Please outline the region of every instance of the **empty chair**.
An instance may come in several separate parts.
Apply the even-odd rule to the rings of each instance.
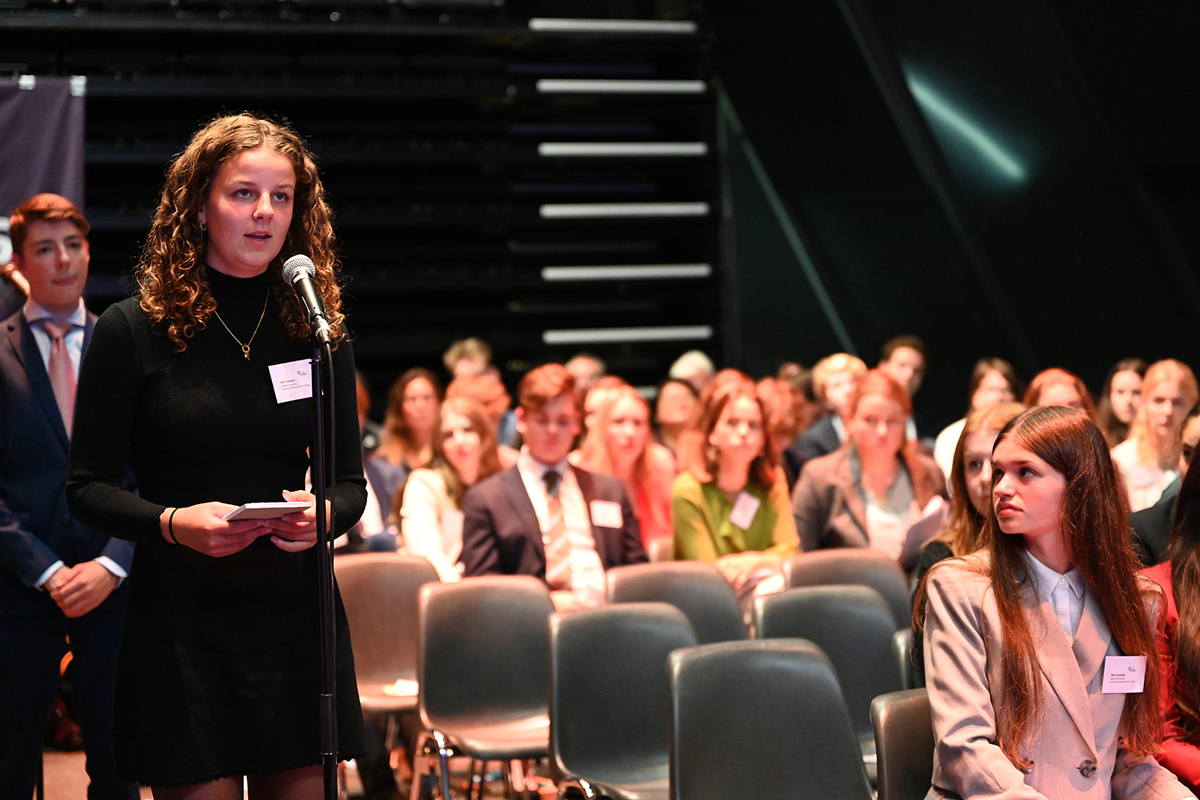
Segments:
[[[755,619],[760,638],[798,637],[809,640],[823,650],[835,668],[854,729],[869,763],[874,750],[874,737],[870,717],[870,703],[877,695],[900,690],[902,683],[893,647],[894,626],[891,611],[879,593],[867,586],[841,585],[807,587],[755,598]]]
[[[550,755],[556,771],[561,774],[560,797],[576,794],[631,800],[667,799],[670,702],[666,668],[669,654],[676,649],[695,646],[696,636],[684,613],[666,603],[628,603],[590,610],[552,615],[550,625]]]
[[[899,565],[881,552],[865,548],[838,548],[799,553],[786,560],[783,567],[786,588],[832,584],[858,584],[870,586],[882,595],[892,610],[897,630],[910,626],[912,611],[910,592],[907,577]]]
[[[607,571],[607,595],[609,603],[640,602],[666,602],[681,610],[692,624],[699,644],[744,639],[748,636],[734,589],[717,568],[708,562],[678,561],[617,567]]]
[[[793,640],[757,640],[706,645],[674,652],[670,658],[671,714],[671,748],[670,775],[672,800],[730,800],[746,798],[757,800],[872,800],[866,774],[835,673],[826,656],[813,643]]]
[[[425,585],[420,596],[419,710],[422,723],[431,732],[425,753],[438,755],[443,797],[449,798],[448,757],[457,754],[484,760],[499,760],[507,766],[510,761],[540,758],[547,754],[549,730],[547,699],[549,649],[548,618],[554,610],[546,584],[531,576],[492,576],[474,578],[457,583]]]
[[[871,715],[877,743],[878,800],[922,800],[930,791],[935,744],[929,699],[925,689],[914,689],[881,695],[872,702]]]

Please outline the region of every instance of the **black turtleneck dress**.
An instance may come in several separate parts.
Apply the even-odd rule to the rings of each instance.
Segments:
[[[163,509],[219,500],[231,504],[282,500],[281,491],[304,489],[313,429],[311,398],[278,403],[268,366],[311,358],[311,343],[287,338],[272,296],[247,360],[229,332],[213,317],[178,354],[164,331],[154,329],[134,298],[114,304],[99,318],[81,369],[67,489],[71,509],[78,518],[112,536],[138,542],[128,580],[129,597],[118,666],[114,741],[122,777],[149,785],[184,785],[235,775],[282,771],[321,763],[319,740],[320,661],[317,550],[286,553],[264,536],[237,554],[217,559],[163,540],[158,520]],[[335,534],[347,530],[361,516],[366,496],[358,443],[353,354],[345,340],[334,351],[336,434],[332,501]],[[245,343],[259,319],[272,282],[268,273],[245,280],[208,270],[208,280],[223,321]],[[347,621],[338,597],[336,610],[339,753],[346,759],[365,750]],[[137,482],[137,495],[121,487],[127,453]]]

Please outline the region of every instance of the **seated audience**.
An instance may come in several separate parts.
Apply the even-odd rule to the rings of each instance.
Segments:
[[[587,432],[578,454],[577,464],[586,470],[619,478],[632,505],[640,527],[643,543],[648,544],[652,539],[673,536],[670,512],[671,490],[676,474],[674,457],[665,447],[653,441],[650,435],[650,408],[635,389],[627,385],[614,390],[613,394],[596,412],[595,425]]]
[[[714,376],[716,370],[710,358],[700,350],[692,350],[686,352],[673,362],[668,371],[668,377],[683,380],[691,384],[698,394],[704,389]]]
[[[1176,510],[1181,484],[1181,478],[1185,476],[1194,454],[1200,443],[1200,405],[1192,410],[1184,423],[1181,438],[1180,476],[1167,486],[1159,500],[1153,506],[1130,514],[1129,520],[1133,533],[1133,545],[1137,556],[1144,566],[1152,566],[1161,562],[1164,558]]]
[[[1059,407],[1038,407],[1023,413],[1005,426],[994,449],[992,509],[984,526],[981,552],[935,564],[919,590],[913,617],[925,637],[925,668],[936,746],[930,798],[1101,798],[1179,800],[1193,795],[1153,758],[1160,743],[1159,674],[1151,616],[1157,604],[1152,582],[1140,580],[1128,539],[1119,485],[1102,433],[1083,412]],[[1144,683],[1123,679],[1128,674],[1113,660],[1121,656],[1145,665]]]
[[[606,375],[600,378],[587,392],[580,391],[580,395],[583,399],[583,425],[582,432],[586,435],[595,423],[599,410],[616,396],[620,389],[630,386],[624,379],[614,375]]]
[[[968,414],[973,411],[995,405],[1012,403],[1015,399],[1023,394],[1023,388],[1011,364],[1001,358],[987,358],[977,361],[972,372],[968,390],[969,403]],[[961,437],[965,418],[948,425],[938,436],[934,448],[934,459],[947,477],[951,474],[955,450]]]
[[[362,375],[356,372],[357,405],[359,422],[363,443],[363,468],[367,483],[367,499],[363,514],[352,528],[334,541],[335,553],[372,552],[387,552],[396,550],[396,536],[387,529],[387,521],[392,511],[393,496],[408,474],[408,468],[395,466],[384,460],[373,457],[373,448],[368,449],[367,445],[372,442],[378,443],[379,437],[373,433],[372,424],[367,418],[371,402],[368,388]],[[379,431],[378,426],[374,426],[374,431]]]
[[[1169,359],[1157,362],[1147,369],[1142,386],[1143,399],[1126,440],[1112,449],[1112,457],[1119,469],[1125,485],[1131,511],[1136,512],[1154,505],[1161,497],[1166,486],[1178,477],[1182,423],[1200,395],[1192,369],[1178,361]]]
[[[1097,415],[1100,427],[1111,447],[1115,447],[1127,438],[1129,428],[1141,403],[1143,378],[1147,368],[1146,362],[1138,358],[1122,359],[1114,365],[1106,378],[1097,409]]]
[[[456,341],[447,349],[443,356],[443,364],[453,378],[486,374],[491,364],[492,350],[487,343],[476,337],[470,337],[465,339]]]
[[[928,355],[926,346],[920,338],[914,335],[901,335],[888,340],[881,349],[881,358],[877,368],[895,379],[907,393],[911,401],[922,385],[927,365]],[[910,441],[929,440],[926,446],[931,448],[935,432],[923,430],[918,432],[915,416],[911,415],[906,425],[906,435]]]
[[[655,403],[655,422],[659,442],[669,449],[673,454],[677,452],[677,441],[679,436],[693,417],[698,406],[698,393],[691,384],[680,379],[668,378],[659,385]]]
[[[1031,382],[1025,394],[1024,403],[1031,408],[1037,406],[1064,406],[1083,410],[1093,422],[1097,421],[1096,409],[1091,395],[1083,381],[1071,373],[1059,368],[1049,368],[1037,374]]]
[[[574,356],[563,365],[575,379],[578,391],[586,398],[587,393],[607,374],[607,367],[604,361],[596,355],[582,351]]]
[[[1167,560],[1143,572],[1162,588],[1163,598],[1158,620],[1157,647],[1162,670],[1161,687],[1161,704],[1164,720],[1164,741],[1157,759],[1194,792],[1200,787],[1200,469],[1188,470],[1178,495],[1178,507],[1166,552]]]
[[[788,449],[810,420],[811,407],[805,398],[786,381],[767,377],[757,382],[756,390],[765,414],[764,424],[772,463],[783,470],[789,494],[799,476],[801,466],[795,453]]]
[[[812,370],[797,362],[786,362],[780,366],[776,376],[779,380],[787,382],[793,389],[799,393],[802,399],[811,405],[816,400],[812,385]]]
[[[385,415],[383,435],[374,456],[394,465],[410,470],[426,466],[432,455],[432,432],[441,400],[441,384],[430,371],[420,367],[407,370],[392,386],[388,395],[389,404]]]
[[[605,593],[604,570],[617,565],[646,562],[637,518],[619,480],[570,466],[566,458],[580,429],[580,400],[571,375],[558,363],[534,368],[523,377],[518,388],[517,426],[525,441],[516,465],[474,485],[463,499],[463,574],[467,577],[490,574],[527,574],[546,580],[557,609],[570,610],[603,604]]]
[[[454,398],[469,398],[481,404],[486,413],[494,435],[498,443],[498,452],[502,469],[516,465],[517,451],[512,447],[503,443],[502,436],[506,429],[511,429],[512,436],[515,437],[515,417],[510,408],[511,398],[504,384],[492,373],[486,372],[478,375],[464,375],[453,379],[446,389],[446,400]]]
[[[443,582],[457,581],[461,576],[462,565],[458,561],[462,548],[463,517],[462,502],[468,488],[502,470],[493,429],[485,409],[477,401],[464,397],[453,397],[443,403],[433,431],[433,456],[428,467],[414,470],[395,497],[403,552],[426,559],[434,566]]]
[[[797,550],[797,535],[789,510],[786,484],[780,471],[771,462],[764,430],[764,414],[753,381],[743,373],[727,369],[720,372],[701,395],[701,408],[694,423],[680,439],[679,474],[671,493],[675,559],[713,562],[739,593],[744,594],[753,585],[777,573],[783,559]]]
[[[912,525],[932,514],[945,514],[944,501],[930,502],[945,494],[944,479],[937,465],[906,438],[905,428],[912,411],[908,395],[898,382],[879,369],[866,373],[849,404],[848,441],[841,449],[807,463],[793,492],[792,505],[802,549],[811,550],[838,547],[870,547],[882,551],[910,570],[918,555],[920,528],[910,532]],[[933,536],[936,526],[925,537]]]
[[[861,359],[845,353],[838,353],[819,360],[812,370],[812,385],[816,400],[824,415],[806,429],[790,448],[799,466],[814,458],[834,452],[846,441],[845,421],[849,416],[849,403],[857,388],[858,383],[867,372],[867,367]]]

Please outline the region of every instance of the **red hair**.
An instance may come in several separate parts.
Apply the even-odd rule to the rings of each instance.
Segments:
[[[1073,374],[1063,369],[1055,367],[1044,370],[1036,375],[1030,384],[1024,398],[1024,405],[1034,407],[1040,405],[1040,396],[1048,387],[1056,385],[1069,385],[1075,388],[1081,400],[1082,409],[1093,422],[1098,422],[1096,408],[1093,398],[1083,381]]]
[[[78,229],[83,238],[87,238],[90,228],[88,221],[75,205],[65,197],[51,193],[40,193],[29,198],[19,205],[10,217],[9,235],[14,253],[23,257],[23,249],[28,233],[28,226],[37,221],[51,222],[69,221]]]
[[[574,377],[568,372],[562,364],[552,363],[534,368],[524,375],[518,386],[518,401],[520,406],[528,412],[536,412],[549,403],[564,395],[569,395],[572,399],[574,407],[578,410],[581,401]]]
[[[753,461],[750,468],[750,480],[763,488],[770,488],[777,477],[771,457],[765,429],[767,415],[758,396],[755,383],[745,374],[735,369],[724,369],[716,374],[700,395],[698,411],[681,436],[677,444],[679,471],[689,471],[701,484],[716,481],[719,453],[708,441],[726,406],[736,398],[747,397],[755,403],[762,416],[764,431],[763,451]]]

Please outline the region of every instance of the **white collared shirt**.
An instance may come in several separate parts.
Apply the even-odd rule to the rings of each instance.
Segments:
[[[56,316],[31,299],[27,300],[23,308],[23,313],[27,322],[29,322],[44,365],[48,371],[51,345],[51,336],[36,322],[45,319],[57,322],[71,323],[74,327],[64,336],[64,342],[73,367],[76,378],[78,380],[83,348],[84,328],[86,321],[86,310],[82,297],[75,311],[65,317]]]
[[[1031,554],[1026,552],[1027,560],[1041,600],[1049,603],[1069,641],[1074,641],[1082,616],[1086,585],[1079,570],[1075,567],[1065,574],[1059,574],[1040,562]]]

